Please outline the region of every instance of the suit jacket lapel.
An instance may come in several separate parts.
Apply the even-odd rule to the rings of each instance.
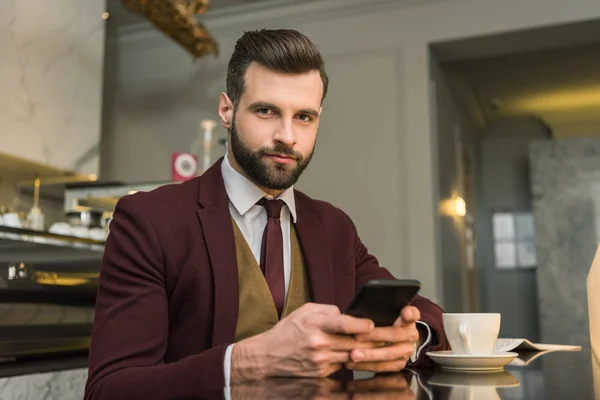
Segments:
[[[302,248],[308,272],[312,293],[313,301],[317,303],[328,304],[335,304],[334,284],[333,271],[330,255],[326,245],[327,239],[325,232],[319,219],[313,210],[310,203],[310,199],[295,192],[296,207],[297,213],[296,231]]]
[[[199,205],[197,212],[201,224],[213,274],[214,286],[214,319],[212,340],[214,346],[234,342],[239,306],[239,290],[235,240],[227,196],[221,172],[221,166],[222,158],[200,177],[198,201]]]

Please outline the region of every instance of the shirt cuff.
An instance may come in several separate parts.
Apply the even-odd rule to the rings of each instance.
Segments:
[[[224,380],[225,384],[224,391],[224,396],[225,400],[231,399],[230,387],[231,371],[231,361],[232,351],[235,344],[230,344],[226,349],[224,357],[224,366],[223,364],[224,372]]]
[[[429,345],[432,339],[432,333],[430,327],[425,323],[421,321],[417,321],[417,323],[422,325],[423,326],[427,329],[427,337],[423,344],[418,349],[415,345],[415,351],[414,351],[412,356],[411,357],[411,362],[414,363],[418,359],[420,355],[422,350],[428,345]]]

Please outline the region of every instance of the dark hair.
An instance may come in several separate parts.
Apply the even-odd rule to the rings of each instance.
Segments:
[[[255,62],[273,71],[292,74],[302,74],[314,71],[319,71],[323,85],[322,102],[326,95],[329,83],[323,59],[315,44],[308,37],[297,31],[288,29],[265,30],[245,32],[237,42],[232,55],[229,61],[226,80],[227,93],[236,108],[244,91],[245,83],[245,75],[250,63]]]

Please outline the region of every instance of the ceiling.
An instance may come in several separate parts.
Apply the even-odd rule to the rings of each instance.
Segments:
[[[107,10],[110,15],[107,22],[107,28],[110,30],[135,25],[133,24],[149,23],[146,19],[131,12],[123,6],[120,0],[107,0]],[[261,3],[265,3],[273,0],[212,0],[206,13],[207,15],[216,10],[221,11],[232,8],[249,7]]]
[[[441,64],[459,107],[477,126],[487,128],[501,121],[533,117],[541,119],[551,130],[554,137],[592,136],[600,135],[600,21],[590,21],[582,24],[541,29],[467,40],[433,46],[433,52]]]

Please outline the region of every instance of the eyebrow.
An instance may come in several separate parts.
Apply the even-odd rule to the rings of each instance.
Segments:
[[[248,109],[254,110],[262,108],[268,108],[278,112],[282,111],[281,110],[281,109],[273,104],[266,102],[259,101],[253,103],[248,106]],[[304,114],[310,115],[315,117],[319,117],[319,112],[313,109],[301,109],[297,112]]]

